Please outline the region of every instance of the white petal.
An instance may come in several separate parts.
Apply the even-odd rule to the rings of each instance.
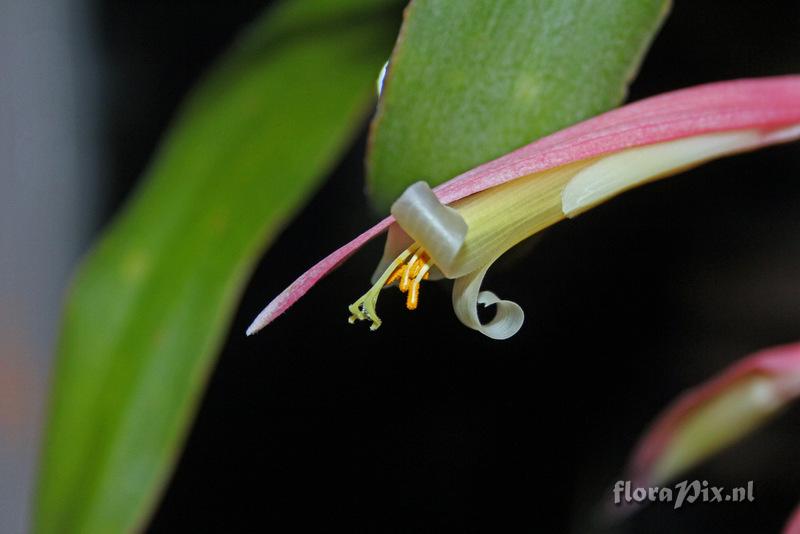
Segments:
[[[481,284],[486,273],[493,262],[479,270],[457,279],[454,284],[453,291],[453,305],[455,314],[463,324],[482,333],[488,337],[499,340],[510,338],[519,331],[524,321],[524,312],[521,307],[514,302],[500,299],[493,293],[489,291],[480,291]],[[494,318],[486,324],[481,323],[477,311],[478,303],[485,306],[496,305],[496,313]]]
[[[762,141],[763,144],[782,143],[796,140],[796,139],[800,138],[800,124],[797,124],[781,129],[773,131],[765,135]]]
[[[418,182],[408,187],[392,206],[391,212],[403,230],[422,246],[446,276],[448,273],[448,267],[453,261],[464,243],[468,227],[462,216],[454,209],[443,205],[425,182]]]
[[[731,132],[709,134],[626,150],[600,159],[595,163],[578,172],[565,187],[562,197],[562,212],[569,217],[573,217],[616,195],[647,182],[676,172],[680,169],[694,166],[713,158],[759,146],[763,142],[761,133],[757,129]],[[790,136],[795,132],[787,131],[783,135]]]

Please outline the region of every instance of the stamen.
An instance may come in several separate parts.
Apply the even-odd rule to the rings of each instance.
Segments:
[[[428,261],[423,265],[422,265],[419,271],[415,277],[415,282],[419,283],[423,280],[428,280],[430,273],[429,271],[433,264]]]
[[[399,267],[397,267],[389,278],[385,283],[385,286],[389,286],[399,279],[404,273],[407,268],[406,264]]]
[[[348,320],[352,325],[357,320],[364,320],[369,319],[372,323],[370,327],[373,331],[380,327],[381,321],[376,312],[377,299],[381,290],[399,280],[400,291],[408,293],[406,307],[410,310],[416,309],[419,301],[419,294],[421,281],[429,279],[429,271],[433,264],[429,255],[415,242],[411,247],[402,252],[388,267],[372,287],[358,300],[349,306],[351,314]]]
[[[411,278],[416,278],[416,277],[422,268],[430,259],[428,255],[423,252],[420,256],[418,260],[409,267],[410,271],[409,276]]]
[[[407,309],[411,311],[415,310],[417,308],[419,297],[419,284],[415,279],[410,285],[407,298],[406,305]]]
[[[417,245],[413,245],[404,251],[391,263],[373,286],[360,298],[348,307],[351,314],[348,320],[351,325],[357,320],[361,321],[367,319],[372,320],[371,330],[375,330],[380,327],[381,321],[377,315],[375,308],[380,290],[382,289],[388,279],[396,269],[402,265],[407,257],[411,254]]]
[[[407,262],[407,266],[404,272],[401,280],[399,286],[400,291],[404,293],[408,291],[411,275],[411,271],[417,263],[419,259],[419,255],[415,252],[411,259]]]
[[[430,263],[424,262],[417,271],[416,275],[411,283],[406,303],[407,310],[413,311],[417,308],[419,299],[419,290],[421,281],[429,276]]]

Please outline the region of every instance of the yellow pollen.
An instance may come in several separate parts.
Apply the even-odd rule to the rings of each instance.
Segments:
[[[372,322],[370,329],[375,330],[381,325],[381,321],[377,315],[376,310],[377,299],[381,290],[397,281],[401,292],[408,293],[406,303],[407,309],[412,310],[418,308],[420,285],[423,280],[428,280],[433,263],[430,256],[416,243],[403,252],[391,263],[373,286],[360,298],[348,307],[351,313],[349,320],[350,324],[368,319]]]
[[[412,311],[416,309],[418,304],[419,298],[419,284],[414,280],[411,284],[408,293],[406,302],[406,306],[408,310]]]
[[[409,277],[414,279],[418,275],[422,268],[430,259],[428,255],[423,252],[418,259],[413,264],[409,266]]]
[[[404,273],[407,268],[406,264],[399,267],[397,267],[385,283],[385,286],[389,286],[399,279]]]
[[[410,260],[408,261],[403,273],[399,286],[400,291],[404,293],[408,291],[410,282],[411,275],[411,271],[418,260],[418,254],[414,253]]]

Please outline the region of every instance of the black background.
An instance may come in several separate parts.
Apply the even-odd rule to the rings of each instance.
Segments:
[[[594,508],[611,500],[610,487],[641,429],[673,396],[755,349],[800,339],[800,150],[790,145],[723,160],[635,191],[545,233],[535,246],[525,245],[492,268],[484,285],[526,309],[526,325],[514,339],[498,343],[466,329],[454,317],[446,284],[426,286],[419,311],[406,313],[401,296],[387,292],[380,303],[384,325],[377,333],[346,324],[346,306],[365,289],[382,245],[370,244],[259,336],[245,339],[243,330],[261,307],[306,268],[376,220],[363,194],[363,136],[328,181],[263,258],[246,291],[178,468],[152,523],[152,532],[279,532],[316,531],[389,532],[604,531],[593,519]],[[184,94],[239,30],[259,12],[265,1],[127,1],[98,4],[97,30],[113,72],[105,132],[112,163],[109,216],[136,181]],[[630,91],[631,99],[712,80],[796,72],[800,66],[800,3],[794,1],[678,1]],[[652,506],[610,532],[776,532],[800,497],[799,412],[793,410],[686,476],[729,487],[755,480],[756,502],[748,504],[698,504],[675,512],[667,506]]]

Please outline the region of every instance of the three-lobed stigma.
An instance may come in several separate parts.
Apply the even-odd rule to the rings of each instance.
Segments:
[[[381,321],[376,312],[377,300],[381,290],[396,283],[402,293],[407,293],[406,306],[409,311],[417,308],[419,301],[419,294],[421,281],[429,279],[431,268],[434,264],[430,257],[420,245],[415,243],[402,252],[388,267],[372,287],[361,297],[348,307],[351,314],[348,320],[352,325],[356,320],[360,321],[369,319],[372,323],[369,329],[373,331],[380,327]]]

